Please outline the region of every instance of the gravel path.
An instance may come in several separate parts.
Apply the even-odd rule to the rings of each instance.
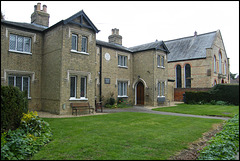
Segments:
[[[223,117],[207,116],[194,115],[188,114],[182,114],[178,113],[166,112],[157,111],[151,110],[154,108],[148,107],[138,106],[134,106],[130,108],[124,108],[110,109],[104,108],[103,111],[104,113],[108,113],[125,112],[133,112],[150,113],[156,114],[169,115],[176,116],[193,117],[201,118],[218,119],[227,120],[230,118],[228,117]]]

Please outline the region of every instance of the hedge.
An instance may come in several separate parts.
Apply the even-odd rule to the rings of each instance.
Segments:
[[[193,92],[185,92],[185,103],[189,104],[202,101],[208,103],[209,103],[213,100],[218,101],[224,101],[230,104],[237,105],[239,105],[239,85],[225,84],[217,84],[219,85],[215,85],[213,88],[206,92],[201,91]]]
[[[1,132],[9,130],[9,129],[14,130],[20,126],[21,119],[23,115],[23,113],[27,113],[28,109],[28,102],[27,93],[25,92],[20,91],[18,87],[8,86],[1,86]]]

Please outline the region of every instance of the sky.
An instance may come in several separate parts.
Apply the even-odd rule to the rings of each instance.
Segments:
[[[193,36],[195,31],[199,34],[220,30],[223,40],[227,56],[230,60],[230,73],[239,73],[239,1],[1,1],[1,10],[6,20],[10,21],[30,23],[31,19],[30,17],[34,10],[34,5],[41,2],[41,9],[43,4],[47,5],[47,11],[50,15],[49,26],[53,25],[60,21],[68,18],[79,11],[83,10],[93,23],[100,31],[96,36],[97,40],[100,40],[108,42],[108,36],[111,35],[111,31],[114,27],[119,29],[119,34],[123,37],[122,41],[122,45],[126,47],[131,47],[160,40],[165,41],[184,37]]]

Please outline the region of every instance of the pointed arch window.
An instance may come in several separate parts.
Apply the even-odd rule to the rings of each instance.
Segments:
[[[176,67],[176,88],[182,88],[181,75],[181,67],[182,66],[178,65]]]
[[[214,54],[214,71],[216,74],[216,56]]]
[[[224,69],[224,73],[226,76],[227,72],[227,67],[226,62],[225,60]]]
[[[191,88],[191,66],[188,64],[186,64],[185,67],[185,88]]]
[[[222,57],[220,51],[219,53],[219,73],[222,74],[222,62],[221,64],[222,60]]]

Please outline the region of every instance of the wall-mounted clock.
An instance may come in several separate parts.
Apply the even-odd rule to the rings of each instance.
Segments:
[[[110,54],[109,53],[105,53],[105,58],[108,62],[110,59]]]

